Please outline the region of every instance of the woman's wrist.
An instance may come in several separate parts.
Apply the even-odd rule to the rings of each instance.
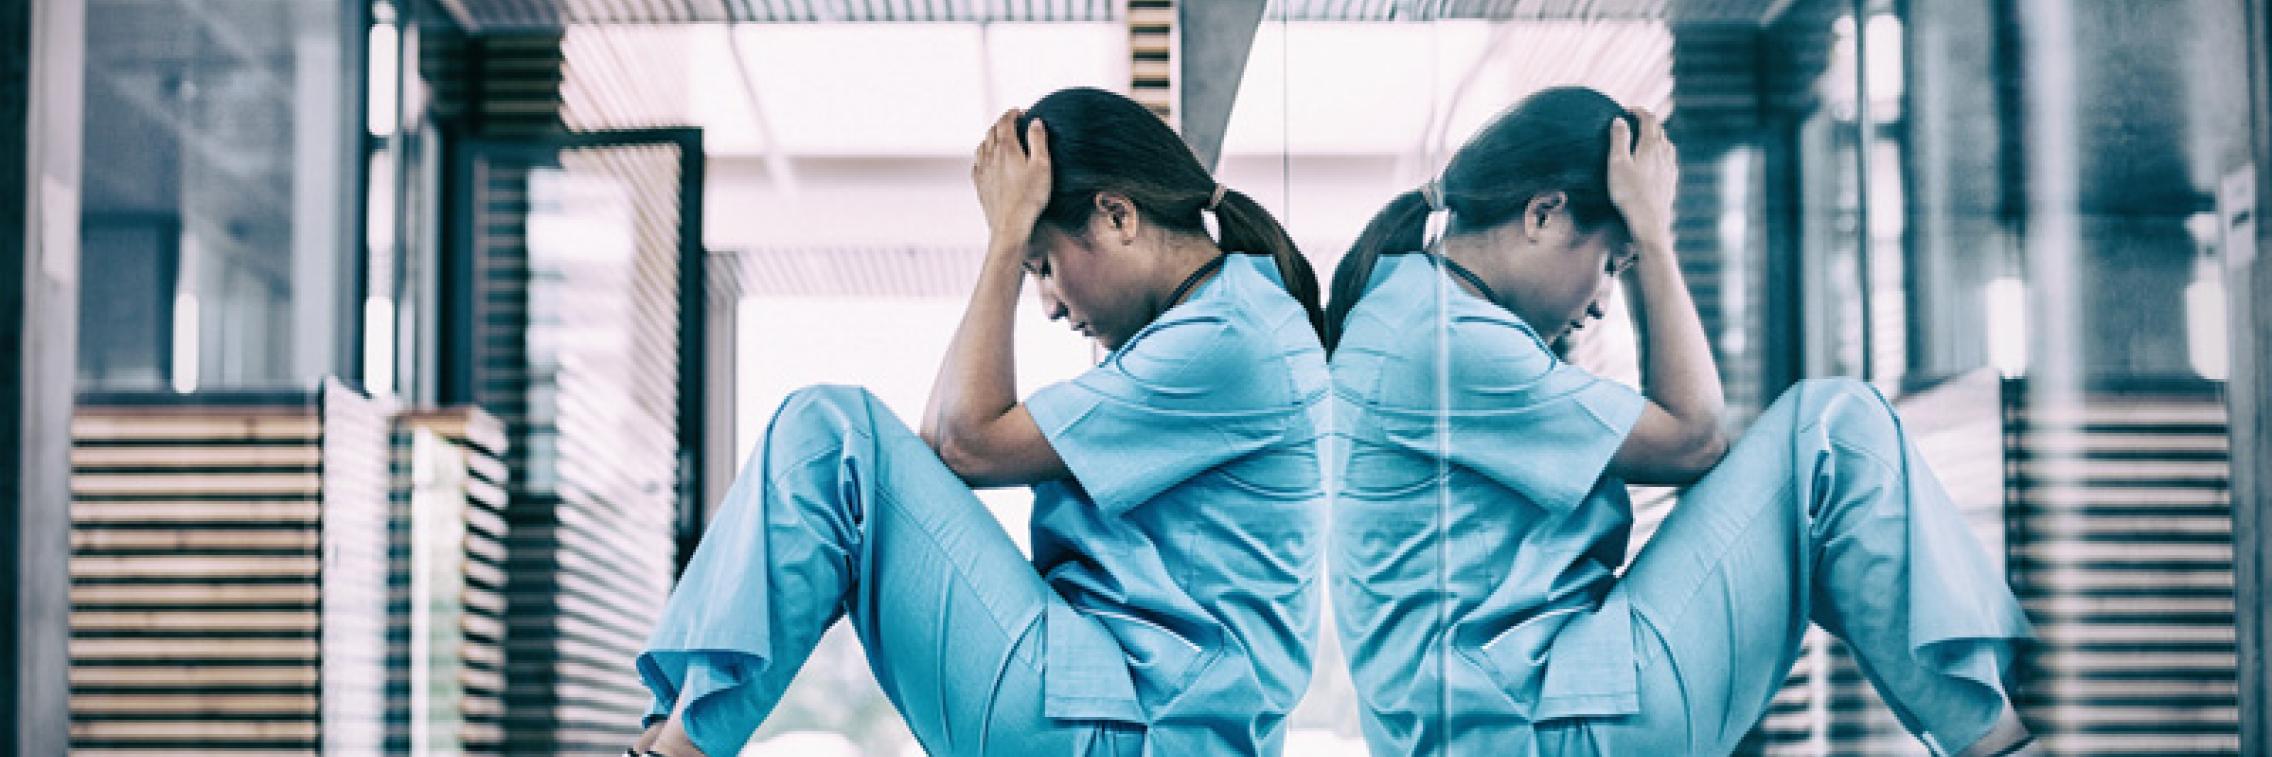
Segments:
[[[1632,272],[1634,283],[1645,293],[1654,279],[1660,279],[1668,273],[1677,280],[1680,276],[1678,262],[1673,247],[1668,240],[1661,238],[1637,239],[1635,243],[1639,250]]]
[[[1633,230],[1633,243],[1639,254],[1639,262],[1645,263],[1653,258],[1672,259],[1674,251],[1673,236],[1668,224],[1653,228]]]
[[[1026,230],[1012,232],[997,227],[989,233],[987,249],[989,258],[1006,258],[1021,263],[1031,235],[1030,225]]]
[[[991,214],[986,218],[990,242],[1011,244],[1022,248],[1030,239],[1039,222],[1039,207],[1029,209],[1021,208],[1007,210],[998,216]]]

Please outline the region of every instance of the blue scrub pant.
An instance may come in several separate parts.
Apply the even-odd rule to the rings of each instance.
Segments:
[[[1939,754],[1959,752],[1985,735],[2009,704],[2004,676],[2015,656],[2012,641],[2030,634],[2019,604],[1943,489],[1919,459],[1890,407],[1872,387],[1852,380],[1817,380],[1790,389],[1734,445],[1721,463],[1686,492],[1622,580],[1634,608],[1640,711],[1634,715],[1549,721],[1536,727],[1542,753],[1727,754],[1766,711],[1772,697],[1787,678],[1810,620],[1848,642],[1864,673],[1908,729]]]
[[[670,680],[669,690],[698,697],[681,718],[694,743],[712,757],[734,756],[776,705],[828,626],[848,613],[878,681],[923,747],[933,755],[1113,754],[1132,751],[1144,735],[1138,726],[1098,721],[1057,721],[1043,715],[1044,610],[1062,602],[971,490],[923,442],[864,389],[824,386],[799,390],[784,402],[723,503],[671,601],[642,673]]]

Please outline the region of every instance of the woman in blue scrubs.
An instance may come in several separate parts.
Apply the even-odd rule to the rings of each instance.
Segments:
[[[1936,754],[2010,754],[2033,748],[2011,705],[2006,675],[2027,623],[2013,596],[1877,391],[1855,380],[1802,381],[1731,444],[1721,433],[1722,391],[1708,345],[1675,260],[1671,224],[1676,171],[1673,149],[1657,122],[1589,89],[1565,88],[1536,93],[1497,118],[1451,159],[1440,180],[1397,198],[1376,217],[1337,271],[1328,319],[1339,471],[1331,560],[1335,612],[1363,708],[1364,730],[1375,754],[1727,754],[1761,716],[1788,673],[1810,620],[1844,639],[1901,722]],[[1647,337],[1643,394],[1561,362],[1548,346],[1600,316],[1602,295],[1631,269]],[[1626,483],[1688,486],[1646,550],[1624,566],[1631,521]],[[1445,235],[1423,253],[1426,227]]]
[[[771,710],[828,625],[848,615],[884,690],[927,752],[940,755],[1277,754],[1287,715],[1308,683],[1325,512],[1315,443],[1322,432],[1327,386],[1315,277],[1276,220],[1248,197],[1220,186],[1165,123],[1137,103],[1099,89],[1066,89],[998,120],[977,152],[973,175],[993,235],[973,296],[948,352],[919,431],[911,431],[861,388],[813,387],[785,401],[723,502],[636,668],[653,695],[652,728],[634,749],[670,755],[735,755]],[[1031,276],[1050,315],[1111,350],[1099,367],[1018,401],[1013,380],[1012,317],[1024,278]],[[1022,483],[1035,491],[1030,563],[971,490]],[[1203,213],[1217,217],[1220,244],[1204,230]]]

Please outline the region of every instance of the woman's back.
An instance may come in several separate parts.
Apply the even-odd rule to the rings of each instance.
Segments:
[[[1620,685],[1607,673],[1630,664],[1629,644],[1601,645],[1555,641],[1565,633],[1614,634],[1624,627],[1622,604],[1599,615],[1605,623],[1568,624],[1596,616],[1622,561],[1631,515],[1622,485],[1601,472],[1640,409],[1637,394],[1555,360],[1530,328],[1509,312],[1462,292],[1423,254],[1382,255],[1363,297],[1351,309],[1332,359],[1337,431],[1347,441],[1334,464],[1339,482],[1334,510],[1334,607],[1362,699],[1368,737],[1376,752],[1417,753],[1446,748],[1452,733],[1503,739],[1505,730],[1441,727],[1488,717],[1525,720],[1588,710],[1588,699],[1606,691],[1630,694],[1631,676]],[[1550,675],[1545,660],[1551,648],[1562,673]],[[1451,350],[1446,361],[1437,351],[1439,328]],[[1452,655],[1445,659],[1440,638],[1448,627]]]
[[[1035,564],[1060,595],[1108,629],[1120,647],[1080,652],[1081,640],[1052,634],[1051,657],[1127,655],[1136,693],[1159,739],[1173,739],[1176,721],[1240,719],[1260,742],[1237,747],[1264,751],[1282,735],[1282,721],[1307,687],[1317,615],[1318,554],[1326,515],[1317,455],[1327,378],[1323,352],[1301,306],[1286,294],[1268,257],[1230,253],[1220,272],[1092,371],[1073,381],[1039,390],[1028,402],[1036,421],[1062,452],[1076,479],[1037,484],[1033,520]],[[1178,754],[1172,743],[1156,740],[1154,746]]]

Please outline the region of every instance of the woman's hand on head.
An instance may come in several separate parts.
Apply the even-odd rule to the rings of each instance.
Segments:
[[[1665,134],[1661,121],[1643,108],[1631,111],[1638,126],[1637,135],[1622,118],[1611,123],[1608,175],[1608,189],[1612,201],[1624,218],[1635,243],[1646,251],[1670,250],[1674,198],[1678,182],[1678,166],[1675,148]]]
[[[1050,196],[1050,163],[1045,127],[1038,118],[1028,122],[1025,144],[1021,146],[1017,137],[1017,121],[1023,112],[1013,108],[999,117],[975,151],[972,173],[982,209],[992,233],[1000,237],[1024,241],[1030,234]]]
[[[1710,346],[1677,262],[1673,259],[1672,216],[1678,177],[1676,154],[1659,121],[1647,111],[1635,109],[1633,128],[1620,118],[1611,124],[1608,182],[1611,199],[1625,219],[1638,251],[1634,293],[1640,305],[1641,327],[1647,338],[1642,380],[1648,403],[1609,465],[1613,475],[1632,483],[1687,485],[1718,464],[1728,445],[1721,422],[1726,402]]]

